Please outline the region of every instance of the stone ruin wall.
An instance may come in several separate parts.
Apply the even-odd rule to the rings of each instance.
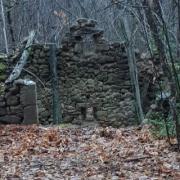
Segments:
[[[12,85],[5,85],[4,83],[5,81],[8,77],[12,70],[13,64],[16,64],[15,60],[11,57],[2,57],[0,55],[0,106],[0,123],[7,124],[29,124],[38,123],[37,100],[36,85],[32,85],[34,84],[28,86],[20,84]]]
[[[38,123],[38,117],[36,97],[36,86],[33,85],[29,86],[17,85],[13,85],[15,86],[5,86],[4,92],[0,97],[0,123],[7,124],[29,124]]]
[[[82,123],[82,121],[97,121],[103,124],[116,126],[127,125],[134,123],[135,115],[133,96],[131,92],[131,87],[127,57],[124,46],[118,43],[108,43],[103,36],[103,31],[98,29],[94,26],[97,24],[93,21],[87,21],[83,22],[80,22],[73,26],[63,39],[61,47],[57,49],[58,70],[60,97],[62,109],[62,115],[64,122]],[[42,124],[52,123],[52,106],[51,79],[49,67],[49,62],[48,62],[50,53],[48,45],[47,46],[39,45],[32,46],[31,54],[26,67],[27,71],[31,72],[39,78],[41,82],[34,76],[25,72],[24,73],[25,78],[30,78],[37,82],[38,86],[38,95],[39,119]]]
[[[96,23],[93,21],[78,21],[78,23],[71,28],[69,33],[67,34],[62,42],[62,46],[60,56],[60,74],[62,89],[61,87],[62,100],[64,108],[64,119],[68,121],[81,121],[85,120],[90,121],[94,119],[103,124],[115,126],[128,125],[135,122],[134,103],[133,96],[131,92],[131,86],[127,56],[125,50],[124,46],[118,43],[109,43],[104,39],[102,30],[95,28]]]
[[[77,24],[70,28],[70,30],[63,39],[61,48],[57,48],[57,52],[59,85],[59,94],[61,102],[62,115],[64,122],[71,122],[80,124],[84,121],[97,121],[103,125],[107,125],[118,126],[136,124],[136,117],[133,94],[131,88],[131,84],[129,72],[128,61],[124,45],[117,43],[110,43],[104,39],[102,30],[96,28],[96,22],[89,20],[79,20]],[[30,56],[24,71],[22,73],[20,78],[30,79],[36,82],[37,86],[37,101],[39,120],[41,124],[47,124],[52,123],[52,92],[51,78],[49,66],[49,60],[50,50],[48,45],[41,45],[37,44],[32,46]],[[19,97],[17,102],[21,104],[19,91],[15,96]],[[23,121],[22,112],[21,110],[21,122]],[[12,64],[18,61],[12,60]],[[0,112],[0,118],[2,115]]]

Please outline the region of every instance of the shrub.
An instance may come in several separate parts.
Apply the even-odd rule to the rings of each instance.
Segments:
[[[148,121],[148,122],[151,126],[152,127],[151,131],[154,136],[158,138],[166,137],[168,136],[167,131],[168,129],[169,135],[170,137],[174,137],[176,135],[175,130],[175,125],[172,119],[173,118],[169,116],[166,120],[164,120],[163,115],[161,113],[157,112],[156,113],[152,113],[149,118]]]

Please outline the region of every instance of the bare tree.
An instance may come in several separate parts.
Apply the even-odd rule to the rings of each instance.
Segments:
[[[180,55],[180,0],[178,0],[177,4],[178,12],[178,19],[179,19],[177,27],[177,38],[178,42],[177,53],[177,57],[179,57]]]
[[[134,47],[133,34],[130,30],[129,25],[129,23],[126,17],[123,21],[122,19],[122,30],[124,34],[126,41],[127,45],[128,43],[127,48],[128,57],[130,72],[131,79],[133,86],[133,90],[135,95],[136,109],[138,115],[139,121],[139,123],[142,123],[144,119],[144,116],[142,107],[140,91],[139,87],[138,74],[136,63],[136,60],[134,51]]]
[[[156,46],[159,54],[160,62],[161,63],[164,74],[164,76],[167,75],[167,76],[171,90],[171,99],[170,99],[173,115],[174,120],[176,123],[176,132],[178,144],[178,148],[180,148],[180,124],[178,120],[177,113],[176,102],[176,98],[179,97],[180,93],[179,95],[179,81],[178,79],[176,70],[172,55],[172,52],[170,47],[168,34],[166,24],[163,17],[161,8],[160,1],[158,0],[144,0],[143,5],[148,7],[145,11],[148,23],[150,27],[155,43]],[[168,61],[165,50],[166,49],[162,40],[159,33],[159,28],[157,24],[157,19],[156,21],[157,16],[155,15],[158,15],[162,22],[163,30],[168,46],[170,54],[170,58],[172,66],[172,73],[169,66]]]
[[[8,46],[7,35],[6,26],[6,22],[4,10],[4,5],[3,0],[1,0],[1,11],[3,23],[3,27],[4,39],[6,51],[7,55],[9,52]]]

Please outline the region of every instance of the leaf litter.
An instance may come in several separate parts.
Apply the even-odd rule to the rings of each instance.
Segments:
[[[49,127],[45,128],[40,126],[25,126],[10,125],[6,126],[0,126],[0,179],[3,180],[53,180],[59,179],[76,180],[124,180],[129,179],[136,180],[159,180],[164,179],[173,180],[180,179],[180,154],[172,150],[167,142],[167,139],[155,139],[152,137],[148,127],[138,128],[125,128],[117,129],[109,127],[104,128],[100,127],[68,128]]]

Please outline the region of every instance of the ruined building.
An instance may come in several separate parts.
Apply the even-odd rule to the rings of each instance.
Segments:
[[[58,73],[59,95],[61,106],[62,117],[64,122],[81,123],[84,121],[96,121],[102,124],[117,126],[128,125],[135,124],[137,116],[135,111],[134,98],[130,77],[127,54],[124,45],[119,43],[110,43],[103,37],[103,31],[96,27],[96,22],[92,20],[79,19],[75,25],[71,27],[69,31],[62,40],[61,47],[56,49],[56,54],[58,62],[57,71]],[[5,88],[5,92],[0,99],[0,121],[11,123],[25,123],[25,124],[37,122],[37,118],[41,124],[47,124],[52,123],[52,87],[51,82],[52,80],[49,65],[50,50],[48,45],[32,45],[27,63],[22,72],[20,78],[33,80],[37,86],[37,96],[35,86],[26,87],[18,84],[14,86],[10,85]],[[16,59],[11,62],[13,63],[17,63]],[[140,82],[141,86],[146,82]]]

